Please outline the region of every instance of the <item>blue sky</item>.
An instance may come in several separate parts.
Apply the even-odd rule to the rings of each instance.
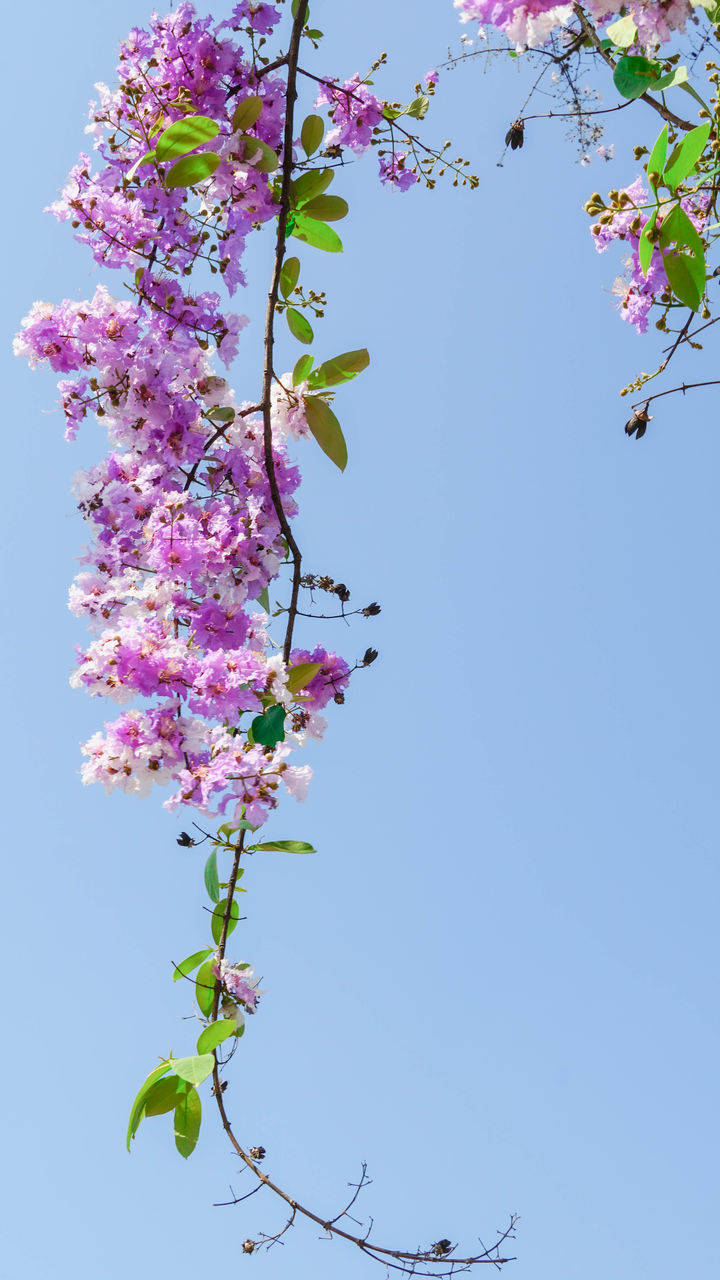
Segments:
[[[342,397],[351,463],[342,477],[318,451],[304,450],[299,532],[308,566],[348,582],[356,602],[382,601],[381,618],[319,636],[353,655],[373,643],[382,656],[356,683],[312,760],[316,775],[304,807],[287,800],[267,833],[313,841],[316,858],[257,858],[245,875],[247,922],[235,936],[268,991],[238,1053],[226,1100],[239,1138],[268,1148],[268,1172],[317,1212],[335,1213],[365,1159],[374,1182],[361,1203],[383,1244],[486,1239],[520,1213],[514,1280],[670,1280],[689,1264],[697,1277],[714,1275],[717,1180],[717,590],[717,410],[709,395],[666,399],[641,444],[625,440],[619,387],[659,358],[655,336],[642,341],[616,317],[609,292],[621,260],[594,254],[581,205],[590,192],[634,179],[632,143],[655,138],[656,120],[642,107],[612,119],[617,160],[581,170],[557,123],[536,122],[522,150],[497,167],[503,136],[525,95],[521,69],[495,62],[486,76],[476,64],[443,77],[425,131],[470,158],[481,189],[389,192],[377,184],[375,159],[349,166],[335,186],[351,203],[342,258],[306,257],[330,302],[319,338],[325,354],[368,345],[372,366]],[[72,473],[104,450],[99,428],[88,426],[75,446],[64,444],[53,380],[9,359],[5,484],[5,822],[6,1114],[8,1240],[0,1276],[33,1280],[112,1280],[244,1265],[265,1279],[371,1275],[372,1264],[302,1226],[270,1254],[235,1261],[242,1240],[283,1220],[271,1198],[219,1210],[229,1186],[249,1190],[207,1107],[201,1143],[187,1164],[175,1153],[166,1117],[143,1125],[130,1158],[122,1145],[131,1097],[158,1056],[193,1045],[189,988],[170,982],[171,964],[205,942],[200,855],[174,843],[182,822],[163,811],[160,795],[139,802],[79,785],[80,744],[113,712],[66,685],[82,630],[64,604],[84,532],[68,491]],[[40,4],[8,15],[10,113],[4,311],[9,336],[33,300],[85,296],[102,276],[67,230],[43,214],[79,150],[93,81],[112,79],[116,42],[150,13],[142,2]],[[346,77],[389,51],[378,93],[401,100],[459,37],[447,0],[339,6],[313,0],[313,20],[328,34],[313,69]],[[254,321],[232,378],[238,393],[255,384],[271,240],[256,236],[246,309]],[[709,375],[684,356],[673,380]]]

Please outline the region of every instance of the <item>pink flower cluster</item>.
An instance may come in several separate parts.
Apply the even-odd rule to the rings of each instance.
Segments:
[[[643,273],[640,263],[638,249],[640,236],[650,214],[648,191],[643,184],[642,178],[638,178],[622,192],[628,199],[607,224],[596,224],[592,229],[597,252],[604,252],[615,240],[626,241],[631,249],[624,276],[617,281],[613,291],[617,294],[622,318],[635,327],[640,334],[647,332],[649,310],[663,291],[669,289],[661,252],[654,247],[647,273]],[[705,223],[708,196],[702,194],[685,198],[679,202],[697,230],[701,232]]]
[[[504,31],[519,49],[538,47],[545,43],[553,32],[558,32],[571,24],[573,13],[572,4],[558,4],[553,0],[525,0],[520,5],[514,0],[454,0],[455,7],[459,9],[461,22],[486,23]],[[684,30],[686,21],[693,15],[693,7],[689,0],[632,0],[623,10],[634,18],[638,28],[639,43],[645,48],[652,49],[671,39],[673,31]],[[601,26],[618,15],[621,7],[617,0],[588,0],[585,6],[596,26]]]
[[[286,553],[270,482],[262,418],[255,403],[240,402],[214,365],[216,353],[227,367],[236,355],[245,317],[224,312],[217,292],[188,292],[185,278],[201,259],[232,291],[244,282],[241,265],[246,236],[276,214],[271,176],[246,163],[231,119],[242,96],[261,96],[263,105],[253,132],[273,149],[282,150],[284,84],[271,73],[257,83],[233,31],[269,32],[279,16],[273,6],[245,0],[215,29],[186,2],[166,18],[154,18],[149,31],[134,30],[121,48],[117,89],[101,88],[90,127],[103,166],[94,174],[89,158],[82,156],[53,212],[73,225],[100,265],[132,270],[131,296],[118,302],[103,284],[87,302],[35,303],[15,342],[17,353],[62,375],[59,385],[69,438],[93,414],[106,426],[110,448],[106,458],[75,476],[75,493],[91,537],[69,597],[72,612],[87,619],[92,634],[70,683],[123,705],[123,713],[84,744],[83,779],[144,796],[156,782],[176,786],[168,806],[183,804],[261,824],[276,803],[280,781],[298,799],[305,794],[311,769],[289,763],[293,750],[325,729],[320,712],[331,698],[341,702],[350,672],[345,661],[321,647],[293,652],[287,668],[266,630],[268,618],[259,601],[278,572]],[[153,162],[132,170],[162,127],[193,112],[212,117],[221,127],[212,144],[222,161],[210,178],[195,188],[167,189]],[[277,492],[287,518],[294,517],[299,474],[287,454],[288,415],[274,402],[271,451]],[[285,710],[285,738],[272,746],[258,745],[246,731],[253,719],[274,703]],[[287,687],[288,667],[305,662],[322,664],[307,687],[293,694]],[[239,998],[249,1010],[254,1000],[248,978]]]

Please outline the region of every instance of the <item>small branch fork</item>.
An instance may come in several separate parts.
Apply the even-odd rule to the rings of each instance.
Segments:
[[[513,1238],[517,1217],[512,1216],[506,1229],[498,1234],[494,1244],[487,1248],[479,1241],[481,1248],[478,1253],[462,1258],[455,1256],[456,1246],[444,1238],[425,1249],[405,1250],[379,1245],[370,1239],[373,1223],[371,1218],[365,1234],[355,1234],[340,1223],[358,1221],[349,1214],[360,1193],[370,1183],[364,1163],[361,1176],[344,1208],[332,1218],[323,1217],[300,1203],[269,1178],[257,1162],[265,1155],[260,1147],[245,1151],[235,1136],[224,1103],[225,1082],[221,1079],[221,1068],[225,1065],[216,1048],[213,1072],[213,1093],[223,1128],[234,1150],[258,1181],[258,1185],[245,1195],[233,1197],[224,1204],[235,1205],[249,1198],[263,1187],[267,1187],[289,1206],[290,1214],[283,1227],[273,1235],[260,1234],[257,1240],[245,1240],[243,1251],[247,1253],[279,1243],[299,1215],[317,1224],[328,1238],[340,1238],[355,1244],[362,1252],[390,1269],[403,1273],[447,1277],[481,1263],[499,1266],[514,1259],[504,1255],[503,1246]],[[301,583],[301,554],[284,510],[276,478],[272,446],[271,395],[273,375],[274,320],[287,235],[286,227],[290,198],[290,185],[293,162],[294,109],[300,38],[307,17],[308,0],[300,0],[293,22],[288,52],[276,65],[287,65],[286,111],[283,149],[280,204],[272,280],[268,297],[265,326],[263,387],[261,404],[264,429],[264,459],[275,510],[292,558],[293,581],[283,655],[288,663]],[[217,951],[218,964],[224,959],[230,921],[246,834],[243,828],[235,847]],[[223,987],[218,979],[215,983],[209,1021],[217,1022]]]

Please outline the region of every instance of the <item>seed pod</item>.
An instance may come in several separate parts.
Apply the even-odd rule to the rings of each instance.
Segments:
[[[512,150],[521,149],[524,142],[524,121],[521,119],[516,119],[511,125],[505,136],[505,145],[510,146]]]
[[[637,440],[641,439],[645,433],[647,428],[647,424],[651,419],[652,415],[649,415],[648,408],[649,401],[643,409],[635,410],[626,424],[624,429],[626,434],[631,438],[634,434]]]

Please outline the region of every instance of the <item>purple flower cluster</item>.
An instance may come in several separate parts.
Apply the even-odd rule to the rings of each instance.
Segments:
[[[329,106],[334,127],[326,136],[326,145],[335,145],[348,148],[358,154],[362,154],[370,146],[373,129],[383,120],[383,103],[371,93],[367,85],[361,81],[356,73],[351,79],[341,84],[328,81],[323,84],[315,103],[316,107]]]
[[[596,224],[592,229],[597,250],[602,253],[616,240],[628,242],[631,252],[625,263],[626,270],[623,276],[617,280],[613,290],[619,300],[618,304],[622,317],[642,334],[647,331],[649,310],[659,297],[669,286],[660,249],[653,249],[647,273],[643,273],[638,251],[640,237],[650,214],[649,195],[640,176],[631,185],[619,193],[619,205],[609,222]],[[679,202],[698,232],[702,232],[706,220],[708,195],[702,194],[685,198]],[[659,230],[663,220],[659,218],[656,224]]]
[[[540,46],[546,42],[553,31],[559,31],[570,24],[573,16],[573,4],[557,4],[555,0],[525,0],[519,4],[514,0],[454,0],[455,7],[459,9],[462,22],[487,23],[503,31],[521,49]],[[638,30],[639,44],[650,50],[671,39],[673,31],[684,30],[686,21],[693,16],[693,7],[689,0],[632,0],[622,11],[635,19]],[[615,0],[588,0],[585,6],[597,27],[606,23],[619,13],[622,6]]]
[[[69,438],[94,414],[108,429],[109,453],[75,478],[75,492],[91,536],[69,598],[72,612],[87,619],[93,638],[80,656],[70,683],[123,705],[123,713],[84,744],[83,780],[143,795],[156,783],[176,786],[168,807],[184,804],[261,824],[276,803],[280,781],[298,799],[305,794],[311,770],[289,763],[293,750],[325,729],[320,711],[332,697],[341,702],[350,672],[345,661],[322,648],[292,653],[287,667],[265,629],[269,620],[259,601],[278,571],[286,552],[268,476],[262,417],[256,404],[238,401],[227,380],[216,372],[215,356],[229,366],[247,318],[224,312],[217,292],[188,293],[185,278],[200,259],[233,291],[243,283],[242,256],[248,232],[277,214],[271,175],[244,160],[245,148],[231,120],[244,96],[263,99],[253,133],[276,152],[282,149],[284,83],[271,73],[256,81],[233,31],[269,32],[279,16],[273,6],[245,0],[215,29],[186,2],[166,18],[154,18],[149,31],[134,30],[121,48],[117,89],[100,88],[90,127],[102,165],[96,173],[83,155],[52,212],[74,223],[77,235],[104,267],[131,269],[133,282],[128,299],[118,302],[102,284],[87,302],[35,303],[15,342],[17,353],[62,375],[59,385]],[[216,120],[220,131],[210,145],[222,159],[210,178],[196,186],[168,189],[154,160],[134,168],[168,124],[194,113]],[[289,405],[276,397],[272,413],[272,456],[277,491],[288,519],[294,516],[299,473],[288,457]],[[272,746],[258,745],[245,731],[252,719],[274,702],[285,709],[285,739]],[[304,661],[322,664],[307,687],[293,694],[287,686],[288,668]],[[248,977],[219,974],[230,992],[250,1010],[256,998]],[[303,416],[296,400],[297,434],[303,434]]]

